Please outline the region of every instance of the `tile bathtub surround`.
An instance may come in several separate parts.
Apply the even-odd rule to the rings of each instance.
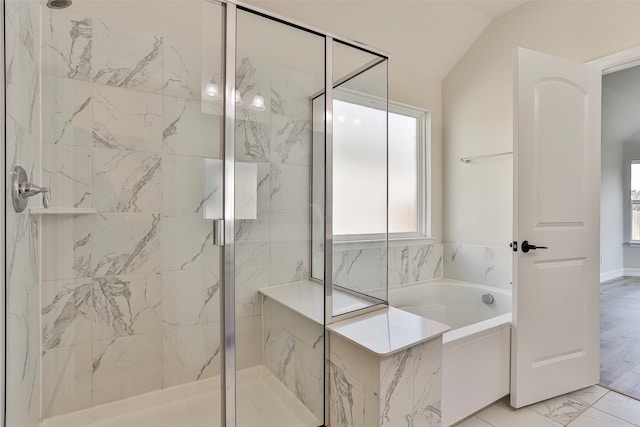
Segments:
[[[443,248],[443,255],[444,277],[490,286],[507,289],[511,289],[512,273],[512,250],[508,246],[502,247],[491,247],[475,245],[444,243]]]
[[[20,146],[33,151],[34,161],[19,153],[13,156],[33,173],[42,171],[44,182],[51,187],[53,207],[95,207],[97,215],[42,216],[42,303],[41,307],[43,364],[43,418],[157,389],[219,375],[219,249],[212,244],[212,221],[203,219],[204,205],[217,193],[204,191],[204,159],[220,157],[221,105],[201,99],[205,69],[214,67],[211,58],[202,58],[201,47],[115,25],[93,18],[43,8],[43,128],[42,169],[37,162],[38,144]],[[307,279],[310,271],[308,248],[308,189],[310,158],[310,77],[245,58],[239,63],[240,91],[247,100],[260,90],[268,104],[265,113],[245,108],[238,111],[238,160],[257,164],[257,218],[237,222],[237,304],[239,336],[239,368],[263,363],[261,328],[262,305],[257,289]],[[39,110],[15,105],[16,134],[28,141]],[[8,49],[15,57],[16,74],[32,76],[28,49],[8,35]],[[300,342],[296,368],[310,373],[304,346]],[[311,402],[309,387],[301,385],[296,393]],[[37,230],[36,226],[20,219],[21,228]],[[28,289],[16,294],[16,302],[23,302]]]

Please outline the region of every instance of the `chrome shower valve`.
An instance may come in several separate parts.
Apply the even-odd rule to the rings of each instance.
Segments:
[[[13,170],[11,176],[11,188],[13,205],[16,212],[22,212],[26,207],[28,202],[28,198],[39,194],[43,195],[43,208],[49,208],[50,204],[50,190],[46,187],[41,187],[28,182],[28,177],[26,171],[20,166],[16,166]]]

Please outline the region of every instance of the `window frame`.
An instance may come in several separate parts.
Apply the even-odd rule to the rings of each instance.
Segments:
[[[631,160],[629,168],[629,177],[628,181],[629,189],[628,197],[629,207],[629,232],[628,236],[629,236],[628,244],[631,246],[640,246],[640,240],[633,240],[633,209],[634,205],[640,205],[640,200],[633,200],[631,197],[632,188],[633,168],[634,164],[640,165],[640,160]]]
[[[385,100],[353,91],[342,89],[339,94],[334,92],[334,99],[371,108],[386,109],[388,113],[392,113],[415,118],[417,126],[416,132],[417,156],[417,213],[417,231],[413,232],[387,233],[389,242],[396,241],[431,240],[431,169],[430,165],[431,155],[431,116],[428,110],[418,107],[390,100],[385,103]],[[385,239],[385,235],[380,233],[370,234],[346,234],[333,236],[334,243],[345,245],[350,243],[379,242]],[[387,184],[387,232],[389,223],[388,194],[389,189]],[[387,138],[390,139],[389,128],[387,124]],[[387,149],[387,154],[390,148],[388,144]]]

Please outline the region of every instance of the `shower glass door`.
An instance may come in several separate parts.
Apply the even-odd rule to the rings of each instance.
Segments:
[[[324,89],[325,69],[324,60],[325,40],[323,36],[239,8],[237,15],[236,87],[235,168],[235,282],[237,394],[237,426],[285,426],[316,427],[324,424],[324,311],[323,284],[310,280],[311,154],[312,117],[311,98]]]
[[[13,168],[22,166],[29,182],[49,189],[50,207],[44,208],[41,194],[28,198],[25,210],[16,212],[9,191],[6,202],[6,427],[35,427],[42,418],[47,426],[83,425],[99,421],[112,426],[147,425],[158,419],[169,425],[220,425],[220,249],[213,244],[213,221],[221,217],[221,145],[223,126],[223,4],[207,1],[100,1],[76,1],[64,10],[49,9],[43,3],[29,0],[7,0],[4,26],[6,43],[6,183],[9,187]],[[73,413],[107,403],[115,404],[107,411],[88,413],[88,421],[74,423]],[[155,391],[153,402],[139,400],[140,395]],[[127,407],[118,404],[127,398]]]

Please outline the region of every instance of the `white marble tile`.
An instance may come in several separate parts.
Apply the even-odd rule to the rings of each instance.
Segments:
[[[201,57],[202,53],[200,47],[180,41],[164,38],[164,77],[163,94],[178,97],[199,100],[202,95],[202,71]]]
[[[163,101],[162,132],[163,149],[165,153],[191,155],[212,158],[221,158],[222,116],[211,103],[165,96]]]
[[[442,277],[442,244],[430,244],[428,245],[415,245],[409,246],[409,253],[411,266],[410,275],[409,274],[411,282],[420,282]]]
[[[530,409],[548,418],[564,425],[568,424],[577,417],[605,394],[607,390],[598,386],[593,386],[541,402],[529,406]]]
[[[165,329],[173,327],[220,322],[220,294],[218,274],[213,270],[202,270],[173,271],[162,273],[162,318]]]
[[[162,386],[162,332],[153,332],[148,334],[127,336],[113,339],[93,342],[92,349],[92,403],[96,405],[158,389]]]
[[[94,277],[117,275],[131,273],[159,272],[162,264],[161,235],[161,222],[159,214],[136,214],[104,213],[95,216],[92,236],[93,240],[93,250],[91,260],[91,270]]]
[[[637,424],[633,424],[608,414],[592,407],[588,409],[570,424],[571,427],[631,427],[639,425]]]
[[[550,419],[527,408],[516,410],[510,407],[507,400],[502,400],[497,403],[487,408],[476,414],[479,418],[495,427],[511,427],[519,425],[530,427],[558,427],[560,424]]]
[[[386,300],[387,271],[386,250],[375,245],[370,247],[340,251],[338,256],[335,256],[334,267],[334,276],[337,278],[335,283],[350,289],[384,300]]]
[[[163,271],[204,269],[218,265],[219,248],[213,244],[213,221],[203,219],[201,214],[193,214],[163,215],[162,226],[162,249]]]
[[[307,345],[297,338],[295,349],[296,353],[295,358],[295,363],[296,385],[294,395],[319,419],[323,419],[324,403],[324,349],[322,337],[314,348]]]
[[[249,316],[237,315],[236,322],[236,343],[237,347],[236,360],[236,366],[240,370],[255,366],[263,363],[264,358],[262,348],[261,336],[262,332],[262,317],[258,315]]]
[[[159,273],[145,274],[94,278],[92,284],[92,302],[93,316],[92,336],[94,341],[147,333],[162,330],[162,305],[162,288],[161,277]]]
[[[220,323],[208,323],[208,324],[184,326],[167,329],[163,332],[163,341],[164,367],[162,377],[164,386],[170,386],[208,378],[219,374],[220,365],[219,338]]]
[[[36,63],[20,40],[18,35],[11,26],[6,26],[5,32],[6,94],[6,114],[10,116],[15,120],[25,129],[33,135],[39,135],[39,125],[40,103],[38,98],[40,94],[40,83],[39,62]]]
[[[441,427],[442,371],[442,343],[441,339],[435,339],[416,346],[411,350],[414,362],[413,385],[413,401],[414,405],[413,420],[415,426],[436,427]]]
[[[75,215],[71,216],[48,215],[42,217],[42,237],[41,241],[42,251],[42,259],[41,272],[43,281],[87,277],[91,276],[92,231],[93,217],[89,215]]]
[[[49,417],[88,408],[92,405],[91,392],[91,371],[92,367],[91,348],[91,342],[87,343],[50,349],[42,357],[43,374],[42,379],[42,414],[43,418]]]
[[[409,246],[390,246],[388,249],[389,258],[388,262],[389,286],[392,287],[411,283],[411,265],[410,250]]]
[[[204,158],[192,156],[173,155],[169,154],[162,154],[162,212],[167,214],[184,213],[203,213],[205,203],[215,197],[221,197],[220,191],[214,192],[205,191],[205,185]]]
[[[269,286],[270,278],[270,265],[255,265],[247,264],[236,269],[236,316],[255,316],[261,314],[261,299],[258,290]]]
[[[91,278],[84,279],[53,281],[43,281],[41,293],[42,306],[41,313],[42,335],[42,352],[45,356],[51,349],[75,344],[90,343],[92,338],[91,331]]]
[[[310,172],[308,167],[295,165],[275,164],[271,164],[271,206],[272,212],[303,212],[309,215],[309,178]]]
[[[484,284],[485,273],[486,247],[482,246],[454,244],[443,244],[444,268],[444,277],[471,282],[475,283]]]
[[[42,140],[44,144],[57,144],[90,147],[92,143],[92,89],[90,83],[71,79],[52,76],[44,74],[42,78]]]
[[[162,148],[162,96],[113,87],[98,85],[93,85],[93,139],[95,147],[117,149],[154,152],[159,153]]]
[[[512,275],[512,260],[513,254],[512,249],[508,247],[502,248],[488,247],[486,250],[485,273],[485,277],[484,284],[505,289],[511,289]]]
[[[92,68],[93,81],[97,83],[151,92],[161,93],[163,84],[163,40],[162,36],[152,34],[134,30],[100,21],[94,21],[93,30],[93,45]]]
[[[6,421],[7,425],[21,426],[26,425],[36,425],[40,417],[39,397],[40,391],[40,369],[39,304],[39,292],[38,288],[33,288],[14,303],[7,308],[6,362],[6,384],[7,390],[11,390],[11,404],[6,407]]]
[[[309,100],[310,96],[313,95],[313,75],[308,74],[293,70],[272,66],[271,71],[272,86],[271,95],[271,113],[300,118],[308,120],[311,116],[311,104]]]
[[[236,159],[243,161],[269,162],[271,155],[271,144],[270,139],[271,135],[270,126],[270,117],[269,113],[250,110],[242,108],[237,110],[236,127],[236,139],[235,143],[236,155]]]
[[[580,400],[566,396],[561,396],[531,405],[529,408],[537,413],[546,417],[563,425],[566,425],[587,409],[590,405]]]
[[[93,22],[91,18],[73,14],[66,11],[43,9],[42,42],[42,61],[43,73],[51,75],[90,82],[91,76]]]
[[[91,148],[58,145],[43,144],[42,149],[42,185],[48,188],[50,192],[51,207],[76,208],[92,207],[91,172]]]
[[[7,114],[5,123],[6,129],[6,141],[15,141],[6,145],[6,165],[8,174],[16,166],[23,166],[30,180],[38,182],[41,181],[40,150],[41,146],[38,138],[29,134],[27,130],[11,117]],[[11,208],[9,213],[16,213]],[[7,198],[10,207],[11,201]],[[37,203],[37,200],[32,203]]]
[[[5,4],[6,9],[5,13],[7,25],[12,27],[12,31],[15,31],[20,41],[27,51],[30,58],[37,60],[40,55],[40,48],[39,43],[41,31],[40,24],[40,6],[38,2],[33,0],[8,0]]]
[[[413,418],[413,389],[414,361],[412,349],[407,349],[380,360],[380,426],[393,426],[400,425],[403,421]]]
[[[271,114],[271,121],[270,158],[272,162],[306,166],[311,163],[311,122],[307,119],[302,119],[273,114]]]
[[[470,418],[469,418],[462,422],[458,424],[456,424],[456,427],[492,427],[491,425],[479,418],[475,416]]]
[[[298,240],[300,241],[276,242],[272,241],[271,245],[270,266],[270,285],[275,286],[287,283],[299,282],[308,279],[310,275],[309,254],[309,240]]]
[[[640,401],[636,400],[614,392],[609,392],[592,406],[599,410],[631,423],[640,424]]]
[[[12,306],[23,299],[29,292],[38,287],[40,278],[39,273],[40,255],[39,251],[40,239],[38,231],[38,225],[35,218],[27,213],[16,214],[11,208],[6,211],[6,241],[7,249],[6,260],[7,306]]]
[[[98,212],[160,212],[162,201],[161,185],[162,181],[161,159],[159,155],[152,153],[122,150],[95,148],[93,154],[93,205]]]
[[[380,397],[377,393],[379,386],[379,364],[378,359],[368,354],[360,352],[340,338],[331,335],[331,351],[329,367],[330,382],[329,386],[330,426],[353,427],[367,427],[379,425],[381,421],[380,402]]]

